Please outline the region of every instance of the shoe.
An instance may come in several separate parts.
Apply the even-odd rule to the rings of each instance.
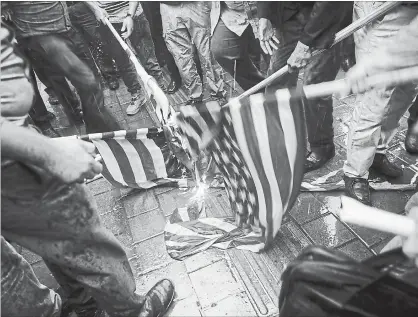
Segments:
[[[306,173],[320,168],[323,166],[330,160],[335,156],[335,147],[332,143],[332,145],[325,146],[320,148],[316,148],[308,153],[304,166],[304,172]]]
[[[164,279],[159,282],[146,294],[144,303],[142,307],[140,312],[139,317],[162,317],[168,310],[174,298],[175,294],[174,290],[174,286],[170,280]]]
[[[56,117],[54,113],[47,111],[47,113],[46,114],[36,118],[32,120],[37,123],[42,123],[49,122],[55,119]]]
[[[186,103],[186,105],[193,106],[195,106],[201,104],[203,102],[202,97],[196,98],[190,97],[190,98]]]
[[[49,104],[52,105],[58,105],[60,103],[58,99],[55,95],[49,95],[48,100]]]
[[[403,172],[402,168],[398,167],[394,163],[390,162],[386,155],[377,153],[373,161],[371,168],[375,169],[378,172],[392,178],[396,178],[402,176]]]
[[[132,94],[131,102],[126,110],[127,115],[133,115],[137,114],[140,110],[145,104],[147,100],[143,94],[139,92]]]
[[[83,114],[82,110],[80,109],[75,109],[77,110],[73,110],[73,119],[76,124],[80,124],[84,123]]]
[[[119,82],[117,78],[117,76],[112,76],[107,79],[107,83],[110,90],[117,90],[119,87]]]
[[[167,88],[167,93],[169,94],[173,94],[180,89],[181,85],[181,81],[180,80],[176,80],[172,79],[171,80]]]
[[[83,307],[78,307],[74,304],[69,304],[67,299],[65,302],[64,300],[62,305],[60,317],[70,317],[75,315],[72,313],[75,313],[77,317],[106,317],[108,316],[105,311],[99,308],[98,307],[96,301],[92,298],[85,304],[83,304]]]
[[[344,174],[345,189],[345,193],[347,196],[355,199],[366,205],[371,205],[370,193],[370,189],[368,180],[366,179],[354,177],[349,177],[345,175]]]
[[[418,120],[414,122],[409,121],[408,124],[408,128],[405,139],[405,148],[408,153],[413,154],[418,154]]]
[[[161,76],[155,77],[155,79],[157,82],[159,86],[162,90],[162,91],[167,92],[167,88],[163,79],[163,78],[162,74]]]
[[[341,62],[341,67],[344,72],[348,72],[356,63],[355,57],[353,56],[346,56],[348,57],[344,57]]]

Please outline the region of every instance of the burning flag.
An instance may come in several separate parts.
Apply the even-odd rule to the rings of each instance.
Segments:
[[[303,176],[303,165],[305,157],[305,138],[303,108],[303,98],[300,92],[285,89],[269,95],[257,94],[241,100],[231,100],[228,108],[217,108],[213,114],[214,107],[198,107],[194,113],[188,110],[178,116],[178,125],[188,139],[193,151],[197,153],[209,144],[207,148],[223,175],[230,203],[235,215],[235,222],[226,219],[213,221],[206,219],[194,219],[186,222],[187,217],[166,226],[166,236],[167,250],[173,258],[180,259],[211,246],[226,247],[234,247],[251,250],[256,252],[264,249],[273,241],[280,228],[283,216],[293,205],[299,192]],[[212,132],[212,143],[208,142],[208,136]],[[204,115],[196,116],[197,112]],[[210,122],[204,118],[211,118]]]

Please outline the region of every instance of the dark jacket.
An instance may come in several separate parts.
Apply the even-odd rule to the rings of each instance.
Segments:
[[[325,48],[329,46],[334,39],[336,33],[349,24],[352,20],[353,2],[342,2],[332,1],[316,2],[312,1],[308,2],[294,1],[290,2],[286,1],[277,1],[269,2],[261,1],[257,3],[259,18],[264,18],[269,19],[278,30],[286,28],[286,22],[297,18],[298,13],[302,11],[310,12],[308,16],[304,19],[306,23],[300,37],[299,41],[308,46],[318,48]]]

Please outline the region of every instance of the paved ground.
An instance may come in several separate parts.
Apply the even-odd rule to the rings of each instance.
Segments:
[[[112,231],[125,247],[135,274],[138,292],[146,292],[159,278],[168,277],[174,281],[177,292],[175,303],[168,316],[268,316],[277,315],[278,296],[280,289],[280,276],[285,266],[305,247],[311,244],[318,244],[342,250],[353,257],[360,260],[379,252],[392,236],[345,224],[335,216],[336,198],[342,192],[308,193],[301,193],[295,206],[289,214],[273,247],[267,252],[260,254],[237,250],[220,251],[212,249],[193,256],[181,262],[171,259],[166,252],[163,237],[163,229],[168,218],[176,207],[183,207],[190,196],[189,192],[180,189],[160,188],[141,192],[115,189],[102,178],[88,184],[89,189],[94,193],[104,225]],[[354,96],[339,100],[334,98],[335,140],[337,147],[337,155],[330,165],[315,173],[322,176],[337,166],[341,166],[345,155],[344,144]],[[106,104],[126,128],[148,127],[154,125],[149,114],[145,110],[133,117],[127,117],[124,112],[129,101],[129,95],[121,81],[121,88],[116,92],[106,89]],[[375,206],[401,214],[411,192],[373,192],[372,197]],[[207,216],[218,216],[232,215],[224,190],[214,189],[206,196]],[[416,158],[406,155],[402,147],[406,123],[405,118],[389,152],[394,159],[406,165],[416,164]],[[23,249],[22,251],[43,283],[55,287],[56,283],[40,258]],[[84,133],[83,128],[74,126],[65,116],[59,107],[53,107],[58,119],[52,124],[64,135]],[[169,98],[175,106],[185,101],[184,90]]]

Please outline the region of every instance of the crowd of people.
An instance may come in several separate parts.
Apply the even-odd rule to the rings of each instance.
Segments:
[[[418,117],[417,84],[368,90],[362,86],[365,77],[381,72],[418,65],[418,2],[402,3],[339,44],[331,47],[336,33],[351,23],[376,10],[383,2],[305,2],[205,1],[183,2],[94,1],[80,2],[26,1],[2,1],[1,60],[2,236],[2,310],[6,316],[65,316],[74,310],[78,316],[99,316],[98,311],[105,310],[112,316],[162,316],[174,298],[174,287],[170,281],[162,280],[143,297],[136,294],[134,278],[125,253],[117,239],[100,224],[95,202],[81,183],[101,172],[103,166],[94,159],[95,151],[93,144],[78,140],[56,140],[45,137],[27,123],[29,116],[41,131],[55,115],[47,110],[36,81],[42,81],[51,104],[60,104],[75,122],[85,123],[87,133],[114,131],[123,129],[105,106],[101,76],[112,91],[119,88],[118,75],[122,79],[132,97],[126,113],[133,116],[148,102],[134,67],[106,24],[107,19],[132,48],[141,64],[167,94],[174,94],[183,84],[188,95],[188,104],[193,106],[202,101],[205,85],[212,99],[225,104],[227,95],[223,70],[231,75],[243,89],[247,90],[286,65],[291,71],[267,87],[266,92],[296,86],[301,69],[304,85],[334,80],[341,67],[347,72],[347,80],[358,95],[349,129],[344,175],[346,194],[366,204],[371,204],[368,174],[371,168],[391,178],[402,176],[402,169],[387,158],[386,151],[403,115],[409,110],[408,129],[405,141],[406,151],[418,155]],[[306,101],[305,110],[309,149],[305,164],[305,172],[313,171],[325,165],[335,155],[332,100],[330,96]],[[41,285],[28,264],[9,244],[9,239],[42,256],[70,300],[64,303],[58,293]],[[417,257],[417,234],[405,243],[405,252],[412,257]],[[165,65],[170,76],[169,85],[165,83],[162,69]],[[77,90],[79,102],[68,82]],[[322,48],[327,50],[319,55],[314,53]]]

